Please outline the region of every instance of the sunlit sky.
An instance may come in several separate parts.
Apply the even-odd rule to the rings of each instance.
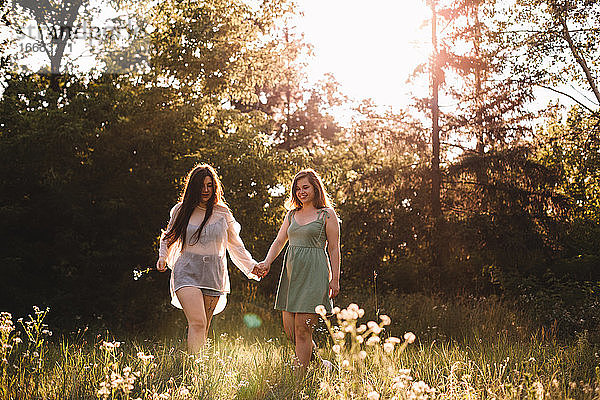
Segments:
[[[331,72],[341,84],[343,92],[355,98],[372,98],[379,104],[399,106],[408,104],[412,95],[406,80],[417,65],[426,61],[430,51],[430,28],[422,25],[431,15],[423,0],[300,0],[298,4],[303,15],[298,21],[298,29],[304,32],[306,40],[314,46],[314,57],[308,66],[313,79],[325,73]]]

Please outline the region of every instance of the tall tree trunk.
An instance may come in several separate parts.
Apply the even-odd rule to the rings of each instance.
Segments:
[[[435,2],[431,2],[432,14],[432,39],[433,51],[431,72],[432,74],[432,98],[431,102],[432,124],[432,132],[431,136],[432,140],[431,178],[432,187],[431,190],[431,202],[432,216],[437,220],[441,215],[441,210],[440,189],[441,185],[440,160],[439,115],[439,106],[438,101],[439,93],[440,77],[438,61],[437,36],[437,15]]]
[[[441,192],[440,152],[439,103],[440,72],[437,38],[437,14],[435,1],[431,1],[432,17],[432,64],[430,69],[431,73],[432,96],[431,103],[432,129],[431,135],[432,145],[431,172],[431,198],[432,226],[430,247],[431,263],[430,269],[431,288],[435,290],[439,289],[442,283],[442,273],[443,269],[442,262],[444,252],[443,248],[442,231]]]

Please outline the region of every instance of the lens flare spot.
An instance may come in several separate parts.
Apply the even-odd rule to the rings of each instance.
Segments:
[[[248,313],[244,315],[243,320],[244,324],[249,328],[257,328],[261,326],[262,324],[262,319],[257,315],[253,313]]]

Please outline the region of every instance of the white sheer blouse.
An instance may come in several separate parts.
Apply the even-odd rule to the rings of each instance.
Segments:
[[[227,266],[226,249],[234,264],[250,279],[261,280],[251,272],[257,263],[246,249],[239,235],[241,229],[240,224],[236,221],[228,208],[220,206],[215,206],[212,214],[204,227],[199,239],[193,234],[199,226],[189,223],[186,235],[186,242],[183,247],[180,239],[168,249],[164,235],[173,224],[182,203],[177,203],[171,211],[167,230],[163,231],[160,242],[159,257],[165,257],[168,266],[172,269],[183,253],[200,254],[209,264],[203,267],[218,269],[218,273],[209,275],[222,277],[222,281],[198,284],[198,287],[216,290],[224,293],[220,298],[214,312],[215,315],[223,310],[227,302],[226,296],[230,291],[230,284]],[[171,302],[175,307],[182,308],[175,294],[173,271],[172,270],[170,282]]]

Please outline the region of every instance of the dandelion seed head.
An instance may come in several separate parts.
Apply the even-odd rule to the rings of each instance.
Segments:
[[[394,350],[394,345],[392,343],[388,342],[386,343],[384,343],[383,347],[385,352],[388,353],[388,354],[393,352]]]
[[[385,341],[387,341],[394,344],[395,345],[401,343],[401,340],[399,338],[395,337],[390,337]]]
[[[408,332],[404,334],[404,339],[410,344],[411,344],[416,340],[416,336],[411,332]]]
[[[333,333],[333,335],[334,339],[343,340],[345,337],[345,333],[342,331],[340,330]]]
[[[380,342],[380,338],[377,336],[372,336],[367,339],[366,345],[371,346],[373,346]]]
[[[367,399],[370,400],[379,400],[380,398],[380,397],[379,393],[375,391],[372,391],[367,394]]]
[[[324,317],[326,316],[326,310],[324,306],[323,305],[319,305],[315,307],[315,312],[321,316]]]

